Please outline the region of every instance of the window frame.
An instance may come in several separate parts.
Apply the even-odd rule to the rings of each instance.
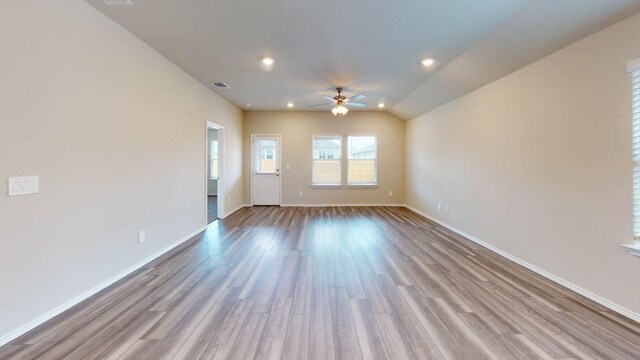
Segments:
[[[346,157],[347,175],[346,183],[348,187],[377,187],[379,182],[378,173],[378,134],[348,134],[345,136],[346,144],[345,149],[346,153]],[[358,161],[359,160],[372,160],[370,159],[349,159],[349,137],[373,137],[375,140],[375,158],[373,159],[374,163],[374,182],[349,182],[348,173],[349,175],[349,165],[352,160]]]
[[[334,134],[312,134],[311,139],[311,179],[310,183],[312,187],[332,188],[330,187],[338,188],[342,187],[344,183],[343,180],[343,175],[344,139],[344,135]],[[315,174],[315,161],[319,160],[334,160],[339,162],[339,183],[318,183],[314,182]],[[338,159],[327,159],[315,158],[315,149],[314,144],[316,138],[340,138],[340,152],[339,150],[340,158]]]
[[[632,232],[633,236],[633,240],[631,244],[624,244],[623,247],[627,248],[632,255],[640,256],[640,58],[628,63],[627,70],[629,72],[631,83],[630,92],[631,90],[631,113],[632,129],[631,133],[632,149],[631,157],[632,195],[632,223],[633,227]]]

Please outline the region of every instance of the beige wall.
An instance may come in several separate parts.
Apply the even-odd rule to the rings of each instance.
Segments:
[[[226,186],[231,197],[228,209],[242,204],[241,156],[242,112],[214,94],[129,33],[81,0],[22,0],[18,2],[0,1],[0,34],[2,79],[0,83],[0,176],[2,183],[0,194],[0,337],[101,283],[205,225],[205,122],[209,120],[224,125],[226,140]],[[6,191],[7,177],[39,174],[42,188],[39,194],[9,198]],[[146,230],[148,240],[140,246],[137,242],[138,230]]]
[[[282,204],[402,204],[404,200],[404,123],[392,115],[382,112],[351,112],[342,119],[334,116],[327,110],[326,112],[305,112],[295,111],[273,112],[245,112],[244,123],[244,167],[245,171],[244,192],[246,203],[251,203],[250,161],[251,149],[251,134],[282,134],[283,163],[282,176]],[[348,187],[323,189],[310,187],[311,179],[312,135],[336,135],[343,134],[356,135],[378,135],[378,188],[358,188]],[[343,158],[343,179],[346,172],[346,162]],[[290,164],[291,170],[285,170],[285,164]],[[393,191],[393,196],[388,196],[388,191]],[[302,189],[304,196],[298,196]]]
[[[626,68],[627,62],[640,56],[640,15],[629,19],[582,40],[509,76],[407,123],[407,203],[453,226],[574,284],[640,314],[640,259],[631,256],[619,245],[632,242],[631,83]],[[438,210],[438,201],[449,208],[449,212]]]

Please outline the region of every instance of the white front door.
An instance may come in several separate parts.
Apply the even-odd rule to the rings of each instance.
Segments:
[[[280,155],[280,135],[252,135],[252,205],[280,205],[280,166],[281,162]]]

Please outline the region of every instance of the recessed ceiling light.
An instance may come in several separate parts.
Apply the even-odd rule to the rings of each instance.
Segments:
[[[246,103],[245,106],[246,107],[248,108],[252,106],[251,105],[250,103]]]
[[[381,102],[381,103],[378,104],[378,108],[384,108],[385,106],[385,104]]]
[[[435,64],[435,59],[431,58],[426,58],[421,61],[422,65],[427,67],[431,66]]]
[[[294,107],[294,103],[290,102],[288,102],[287,105],[288,108],[292,108]]]
[[[273,58],[269,57],[264,57],[262,60],[262,64],[266,66],[272,66],[274,64],[275,60]]]

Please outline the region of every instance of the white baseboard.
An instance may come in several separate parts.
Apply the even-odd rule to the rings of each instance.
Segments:
[[[182,238],[178,241],[166,247],[107,280],[51,310],[41,315],[24,325],[4,335],[0,336],[0,347],[11,341],[21,336],[40,325],[92,296],[123,278],[139,269],[150,262],[163,255],[206,229],[205,225]]]
[[[393,204],[371,203],[350,203],[346,204],[281,204],[280,207],[364,207],[368,206],[377,207],[405,207],[405,204]]]
[[[242,204],[238,206],[230,211],[227,212],[223,215],[225,216],[220,216],[221,219],[227,218],[228,217],[237,211],[244,207],[251,207],[251,205],[247,204]]]
[[[530,270],[537,274],[546,278],[587,298],[609,309],[635,321],[640,323],[640,314],[634,312],[624,307],[604,298],[574,284],[566,280],[552,274],[498,248],[456,228],[444,222],[409,205],[405,205],[405,207],[422,216],[452,231],[489,250]]]

